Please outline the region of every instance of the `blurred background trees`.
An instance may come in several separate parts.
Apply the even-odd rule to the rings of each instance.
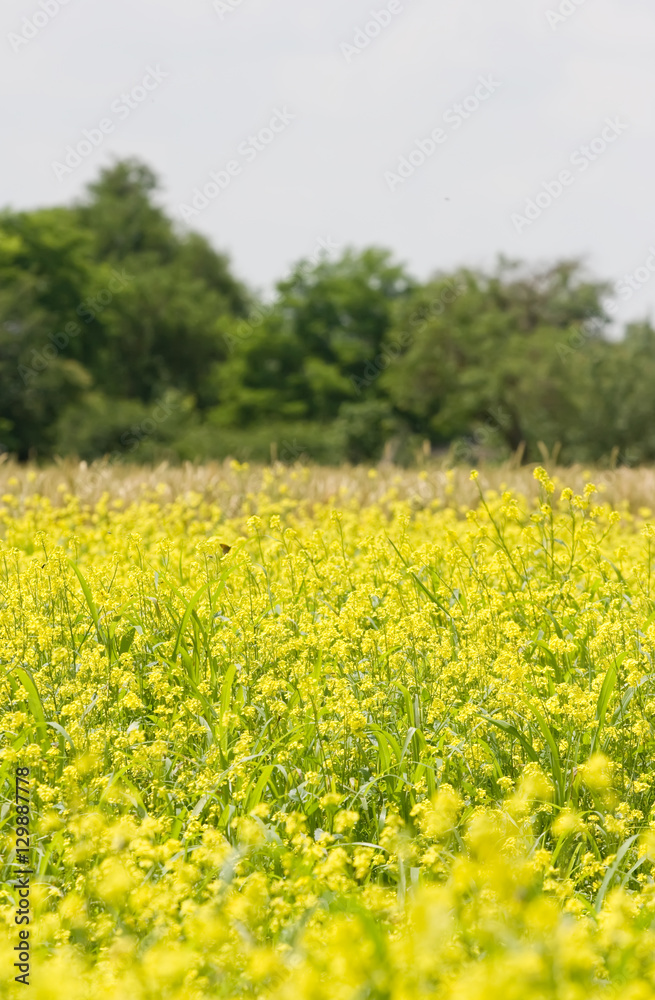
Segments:
[[[579,261],[563,261],[539,270],[501,259],[492,274],[462,268],[419,284],[387,250],[371,248],[299,263],[278,285],[272,302],[260,302],[232,273],[229,261],[198,234],[181,231],[157,204],[157,180],[147,166],[125,160],[103,171],[80,204],[61,208],[0,214],[0,447],[25,459],[71,454],[90,459],[108,454],[141,460],[236,456],[258,460],[308,458],[325,462],[378,460],[382,454],[410,462],[419,450],[447,449],[460,460],[499,459],[518,451],[529,460],[557,451],[561,461],[647,461],[655,459],[654,400],[655,332],[648,322],[630,325],[621,338],[609,338],[611,286],[589,278]]]

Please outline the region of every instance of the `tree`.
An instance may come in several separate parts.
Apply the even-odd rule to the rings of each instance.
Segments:
[[[513,451],[524,441],[528,455],[539,458],[538,442],[567,444],[576,438],[570,427],[576,421],[582,401],[576,394],[580,367],[589,363],[582,346],[602,341],[607,319],[602,300],[609,290],[607,284],[586,280],[579,262],[565,262],[535,273],[525,273],[509,262],[501,261],[496,272],[490,276],[464,269],[451,276],[441,275],[419,290],[401,308],[388,337],[388,345],[402,345],[402,355],[380,379],[382,387],[412,430],[438,443],[446,443],[485,427],[497,441]]]
[[[595,462],[618,452],[621,461],[655,460],[652,384],[655,373],[655,332],[649,323],[633,324],[619,342],[607,339],[606,283],[590,280],[577,260],[538,269],[501,259],[492,274],[463,268],[418,285],[386,249],[372,248],[299,262],[278,286],[271,304],[258,303],[232,273],[229,260],[200,235],[177,227],[159,202],[156,174],[138,160],[123,160],[104,170],[77,205],[26,212],[0,212],[0,448],[25,457],[75,453],[90,459],[107,451],[142,459],[163,455],[187,458],[231,454],[254,458],[307,456],[329,462],[377,459],[392,440],[398,457],[410,457],[414,444],[428,438],[435,446],[462,447],[465,458],[502,456],[524,444],[526,458],[540,460],[542,447],[561,446],[561,459]]]
[[[228,258],[214,251],[201,235],[176,232],[173,224],[154,200],[158,187],[155,175],[144,165],[129,159],[103,171],[98,181],[89,186],[89,197],[75,210],[78,221],[88,231],[98,269],[96,287],[83,314],[90,353],[85,360],[97,381],[107,393],[150,402],[170,387],[195,394],[201,408],[215,402],[206,379],[211,366],[225,357],[224,327],[231,316],[246,314],[248,293],[230,273]],[[108,299],[113,280],[118,287],[104,307],[101,299]]]
[[[224,423],[247,424],[272,418],[294,419],[327,422],[337,418],[344,404],[355,405],[359,402],[355,379],[366,363],[377,355],[391,323],[394,303],[409,293],[411,282],[402,266],[394,262],[387,251],[372,248],[359,253],[348,249],[336,260],[321,259],[318,263],[299,262],[289,278],[279,283],[277,297],[271,308],[261,311],[255,322],[235,324],[228,339],[232,350],[231,357],[215,372]]]
[[[4,448],[24,458],[30,453],[48,451],[54,443],[56,420],[62,409],[77,399],[90,384],[91,378],[79,360],[80,325],[76,320],[76,306],[84,299],[92,282],[92,270],[87,259],[88,245],[85,234],[78,229],[65,209],[53,209],[30,213],[3,212],[0,219],[0,438]]]
[[[227,258],[215,252],[202,236],[178,231],[155,200],[157,181],[150,169],[135,161],[125,161],[103,171],[79,206],[24,213],[4,212],[0,222],[0,444],[24,458],[29,453],[48,455],[81,439],[75,429],[80,420],[88,423],[85,448],[120,437],[118,424],[108,437],[106,428],[119,413],[147,412],[133,406],[122,409],[110,401],[127,400],[147,406],[170,390],[194,399],[200,411],[217,403],[209,377],[213,367],[226,356],[225,329],[233,317],[246,314],[250,296],[231,274]]]
[[[79,224],[92,238],[94,258],[113,264],[119,264],[132,257],[148,258],[151,263],[163,264],[171,261],[174,257],[179,243],[172,222],[154,201],[159,186],[156,176],[144,163],[128,158],[102,170],[98,180],[88,185],[86,198],[76,207],[75,215]]]

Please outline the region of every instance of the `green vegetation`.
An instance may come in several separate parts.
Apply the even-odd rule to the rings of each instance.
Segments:
[[[377,460],[385,451],[401,462],[411,461],[424,442],[463,460],[500,459],[519,449],[528,460],[556,453],[562,461],[637,463],[655,458],[651,387],[655,373],[655,330],[647,323],[629,326],[620,340],[609,340],[611,286],[589,278],[578,261],[563,261],[538,271],[502,259],[491,275],[463,268],[419,284],[387,250],[372,248],[298,263],[266,305],[232,275],[228,260],[198,234],[180,231],[156,203],[157,180],[145,165],[126,160],[104,171],[81,203],[66,207],[0,214],[0,447],[22,459],[74,455],[88,460],[108,454],[137,460],[235,457],[254,460],[310,458],[322,462]]]
[[[489,488],[488,471],[448,470],[442,492],[423,504],[414,491],[415,473],[358,468],[327,476],[325,468],[276,465],[259,470],[234,460],[222,470],[188,466],[159,472],[116,466],[99,485],[92,469],[49,468],[0,468],[0,946],[6,1000],[310,1000],[615,1000],[651,1000],[655,995],[655,628],[652,509],[618,511],[605,501],[603,485],[520,468],[503,491]],[[29,992],[13,970],[20,951],[17,913],[29,911]],[[625,469],[611,477],[636,502],[653,473]],[[29,850],[29,900],[17,876]]]

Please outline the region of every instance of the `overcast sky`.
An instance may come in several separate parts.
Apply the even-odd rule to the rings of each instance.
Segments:
[[[162,181],[162,199],[170,212],[209,236],[216,246],[230,254],[237,275],[264,291],[297,259],[315,254],[319,245],[389,246],[418,278],[461,264],[489,266],[499,252],[537,262],[583,254],[594,274],[623,282],[620,318],[643,318],[655,307],[655,199],[653,195],[655,152],[655,8],[650,0],[368,0],[66,0],[3,0],[1,14],[3,133],[0,204],[23,208],[70,202],[113,157],[138,156],[154,168]]]

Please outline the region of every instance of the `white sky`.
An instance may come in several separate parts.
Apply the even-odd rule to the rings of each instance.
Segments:
[[[4,139],[0,175],[0,205],[24,208],[70,202],[112,157],[137,155],[160,175],[166,207],[175,215],[212,173],[235,159],[241,170],[191,223],[231,256],[237,275],[264,291],[300,257],[312,255],[319,239],[341,245],[390,247],[418,278],[461,264],[489,266],[499,252],[537,262],[583,254],[595,275],[617,281],[641,267],[634,291],[624,291],[621,318],[641,318],[655,311],[655,254],[644,271],[655,236],[653,168],[655,161],[655,8],[652,0],[391,0],[403,8],[365,49],[348,61],[341,49],[389,0],[225,0],[223,16],[209,0],[69,0],[57,10],[59,0],[3,0],[0,16],[0,88]],[[392,191],[384,176],[438,126],[447,135],[430,158]],[[58,180],[51,165],[108,116],[115,127],[77,168]],[[518,232],[511,219],[564,169],[573,179],[541,216]],[[459,129],[443,116],[474,91],[482,75],[502,84]],[[570,160],[576,149],[600,135],[609,117],[626,127],[595,161]],[[261,153],[247,152],[242,144],[267,125],[277,108],[296,116]],[[151,66],[169,74],[129,115],[114,103],[140,83]],[[46,18],[40,3],[52,12],[25,45],[16,39],[38,12],[37,24]],[[546,14],[561,6],[574,12],[551,27]]]

